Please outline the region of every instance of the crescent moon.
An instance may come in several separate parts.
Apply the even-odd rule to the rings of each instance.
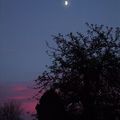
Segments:
[[[64,3],[65,6],[68,6],[69,3],[68,0],[65,0]]]

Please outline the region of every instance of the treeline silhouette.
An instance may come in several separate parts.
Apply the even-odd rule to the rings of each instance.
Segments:
[[[19,104],[15,101],[8,101],[10,102],[6,102],[2,104],[1,102],[0,107],[0,120],[23,120],[22,115],[23,115],[23,111],[20,105],[21,104]]]
[[[79,32],[75,34],[71,33],[66,36],[59,34],[57,36],[53,36],[53,40],[56,42],[56,47],[52,47],[47,43],[48,47],[50,48],[47,52],[52,60],[52,65],[47,66],[47,70],[42,73],[35,81],[36,84],[35,89],[38,89],[41,94],[42,90],[46,91],[41,98],[39,102],[36,107],[37,115],[38,120],[58,120],[62,119],[82,120],[120,120],[120,28],[116,28],[114,29],[110,27],[106,27],[102,25],[95,25],[91,24],[91,25],[87,23],[88,29],[85,34],[79,33]]]

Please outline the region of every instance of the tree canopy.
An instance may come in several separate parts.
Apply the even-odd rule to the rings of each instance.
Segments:
[[[85,34],[78,32],[76,34],[70,33],[66,35],[59,34],[52,37],[56,44],[56,47],[51,47],[49,44],[48,46],[50,49],[48,53],[52,60],[52,64],[49,66],[47,66],[47,70],[42,73],[35,81],[37,90],[38,88],[40,93],[42,90],[53,89],[59,91],[58,93],[64,101],[65,110],[72,114],[76,116],[81,116],[81,118],[86,120],[93,119],[97,120],[97,119],[101,120],[108,119],[115,119],[115,116],[120,116],[120,28],[118,27],[114,29],[110,27],[106,27],[102,25],[95,25],[91,24],[91,25],[87,23],[88,29]]]

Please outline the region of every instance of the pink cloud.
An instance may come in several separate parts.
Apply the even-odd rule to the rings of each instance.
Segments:
[[[16,100],[24,100],[28,98],[25,96],[12,96],[14,97],[9,97],[9,99]]]
[[[13,85],[12,88],[13,91],[22,91],[20,92],[27,90],[28,89],[27,86],[25,86],[21,84],[22,85]]]

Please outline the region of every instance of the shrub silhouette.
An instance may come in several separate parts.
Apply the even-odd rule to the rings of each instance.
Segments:
[[[71,33],[66,36],[59,34],[57,36],[53,36],[53,40],[56,42],[56,47],[54,48],[49,45],[47,46],[51,49],[48,51],[48,55],[52,58],[52,65],[47,66],[48,70],[43,72],[35,81],[37,90],[38,88],[40,93],[43,89],[46,90],[49,88],[54,89],[54,90],[59,89],[59,94],[64,103],[65,110],[74,115],[75,115],[75,119],[91,120],[104,120],[108,119],[111,120],[115,120],[117,116],[120,120],[119,114],[120,116],[120,28],[113,29],[113,28],[95,25],[91,24],[91,25],[87,24],[88,28],[86,34],[78,33],[75,34]]]
[[[41,98],[39,102],[40,103],[36,105],[37,117],[39,120],[64,120],[66,119],[66,115],[65,111],[64,106],[61,99],[60,98],[54,90],[48,90],[48,92],[47,90]]]

